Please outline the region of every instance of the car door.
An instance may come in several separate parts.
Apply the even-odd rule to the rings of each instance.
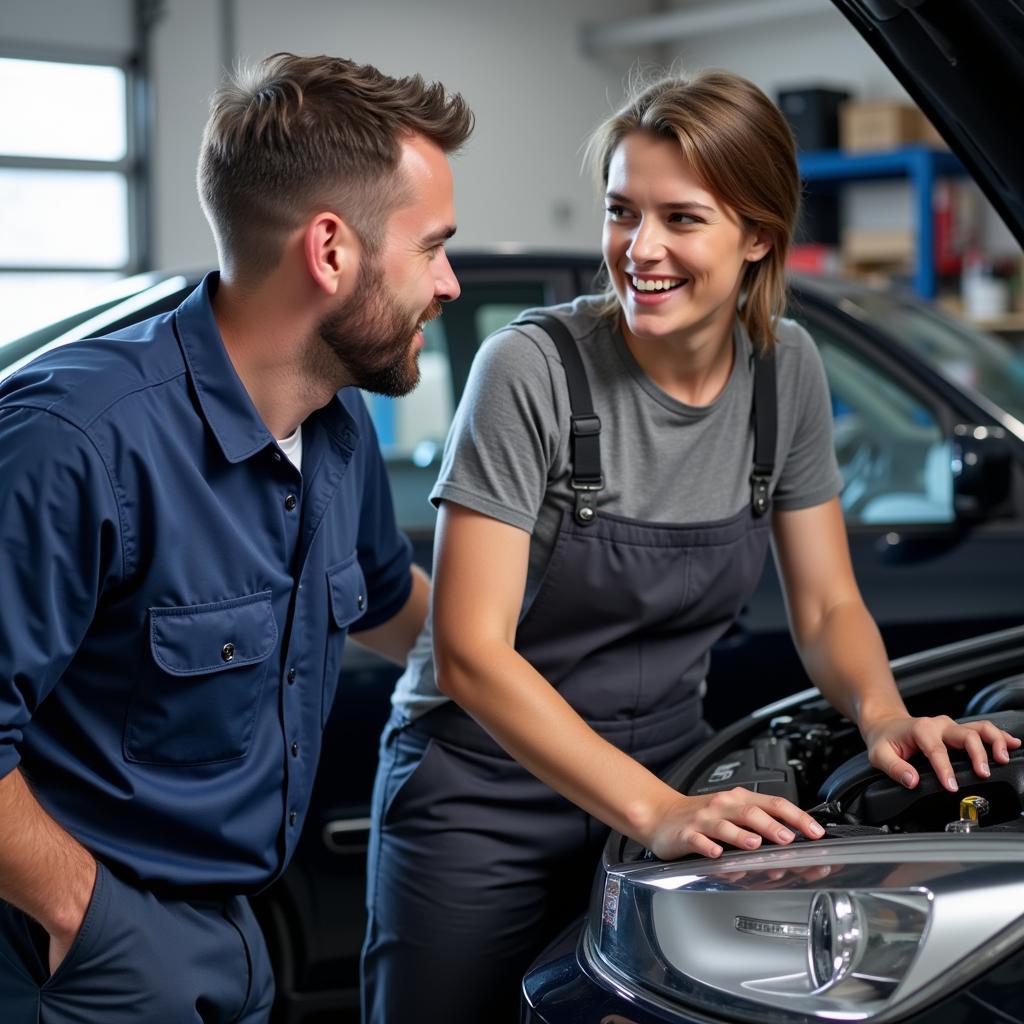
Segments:
[[[934,375],[908,360],[908,353],[897,349],[898,340],[872,336],[831,302],[803,301],[796,312],[819,346],[832,397],[834,441],[844,484],[841,496],[854,571],[866,604],[879,626],[891,658],[1024,621],[1024,589],[1019,582],[1024,556],[1024,519],[1019,498],[1010,497],[994,516],[971,522],[956,512],[951,464],[957,425],[989,421],[982,411],[929,382]],[[788,634],[781,589],[773,561],[769,560],[757,589],[735,626],[714,649],[706,710],[711,722],[722,725],[767,702],[809,685]],[[1021,474],[1020,445],[1009,439],[1007,446]]]

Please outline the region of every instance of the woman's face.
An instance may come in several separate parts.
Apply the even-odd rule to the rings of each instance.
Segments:
[[[763,232],[747,230],[736,215],[697,180],[676,141],[642,133],[631,133],[616,147],[609,166],[602,250],[623,314],[623,332],[638,339],[688,341],[729,336],[746,263],[762,258],[771,246]]]

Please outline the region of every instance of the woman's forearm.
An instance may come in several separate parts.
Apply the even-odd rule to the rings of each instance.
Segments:
[[[875,622],[861,600],[856,598],[837,604],[826,613],[813,631],[796,641],[805,668],[812,680],[831,704],[857,724],[863,735],[877,719],[908,714],[891,672],[883,642]]]
[[[672,805],[684,798],[638,762],[599,736],[537,671],[503,639],[475,643],[469,653],[445,644],[443,639],[435,644],[439,688],[462,706],[514,758],[544,782],[605,824],[648,846],[658,823]]]

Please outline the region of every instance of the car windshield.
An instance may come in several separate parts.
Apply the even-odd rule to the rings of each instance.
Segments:
[[[869,293],[857,296],[856,304],[870,323],[901,341],[948,379],[983,396],[1024,424],[1024,356],[999,339],[973,329],[931,307],[889,295],[873,295]]]

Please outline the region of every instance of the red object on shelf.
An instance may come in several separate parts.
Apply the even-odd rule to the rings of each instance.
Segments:
[[[837,247],[818,243],[801,243],[790,246],[787,258],[787,268],[794,272],[812,274],[835,274],[839,272],[840,261]]]
[[[937,181],[933,191],[933,235],[934,241],[933,260],[937,275],[950,276],[959,274],[962,266],[963,256],[961,249],[961,240],[958,236],[955,212],[954,184],[949,181]]]

